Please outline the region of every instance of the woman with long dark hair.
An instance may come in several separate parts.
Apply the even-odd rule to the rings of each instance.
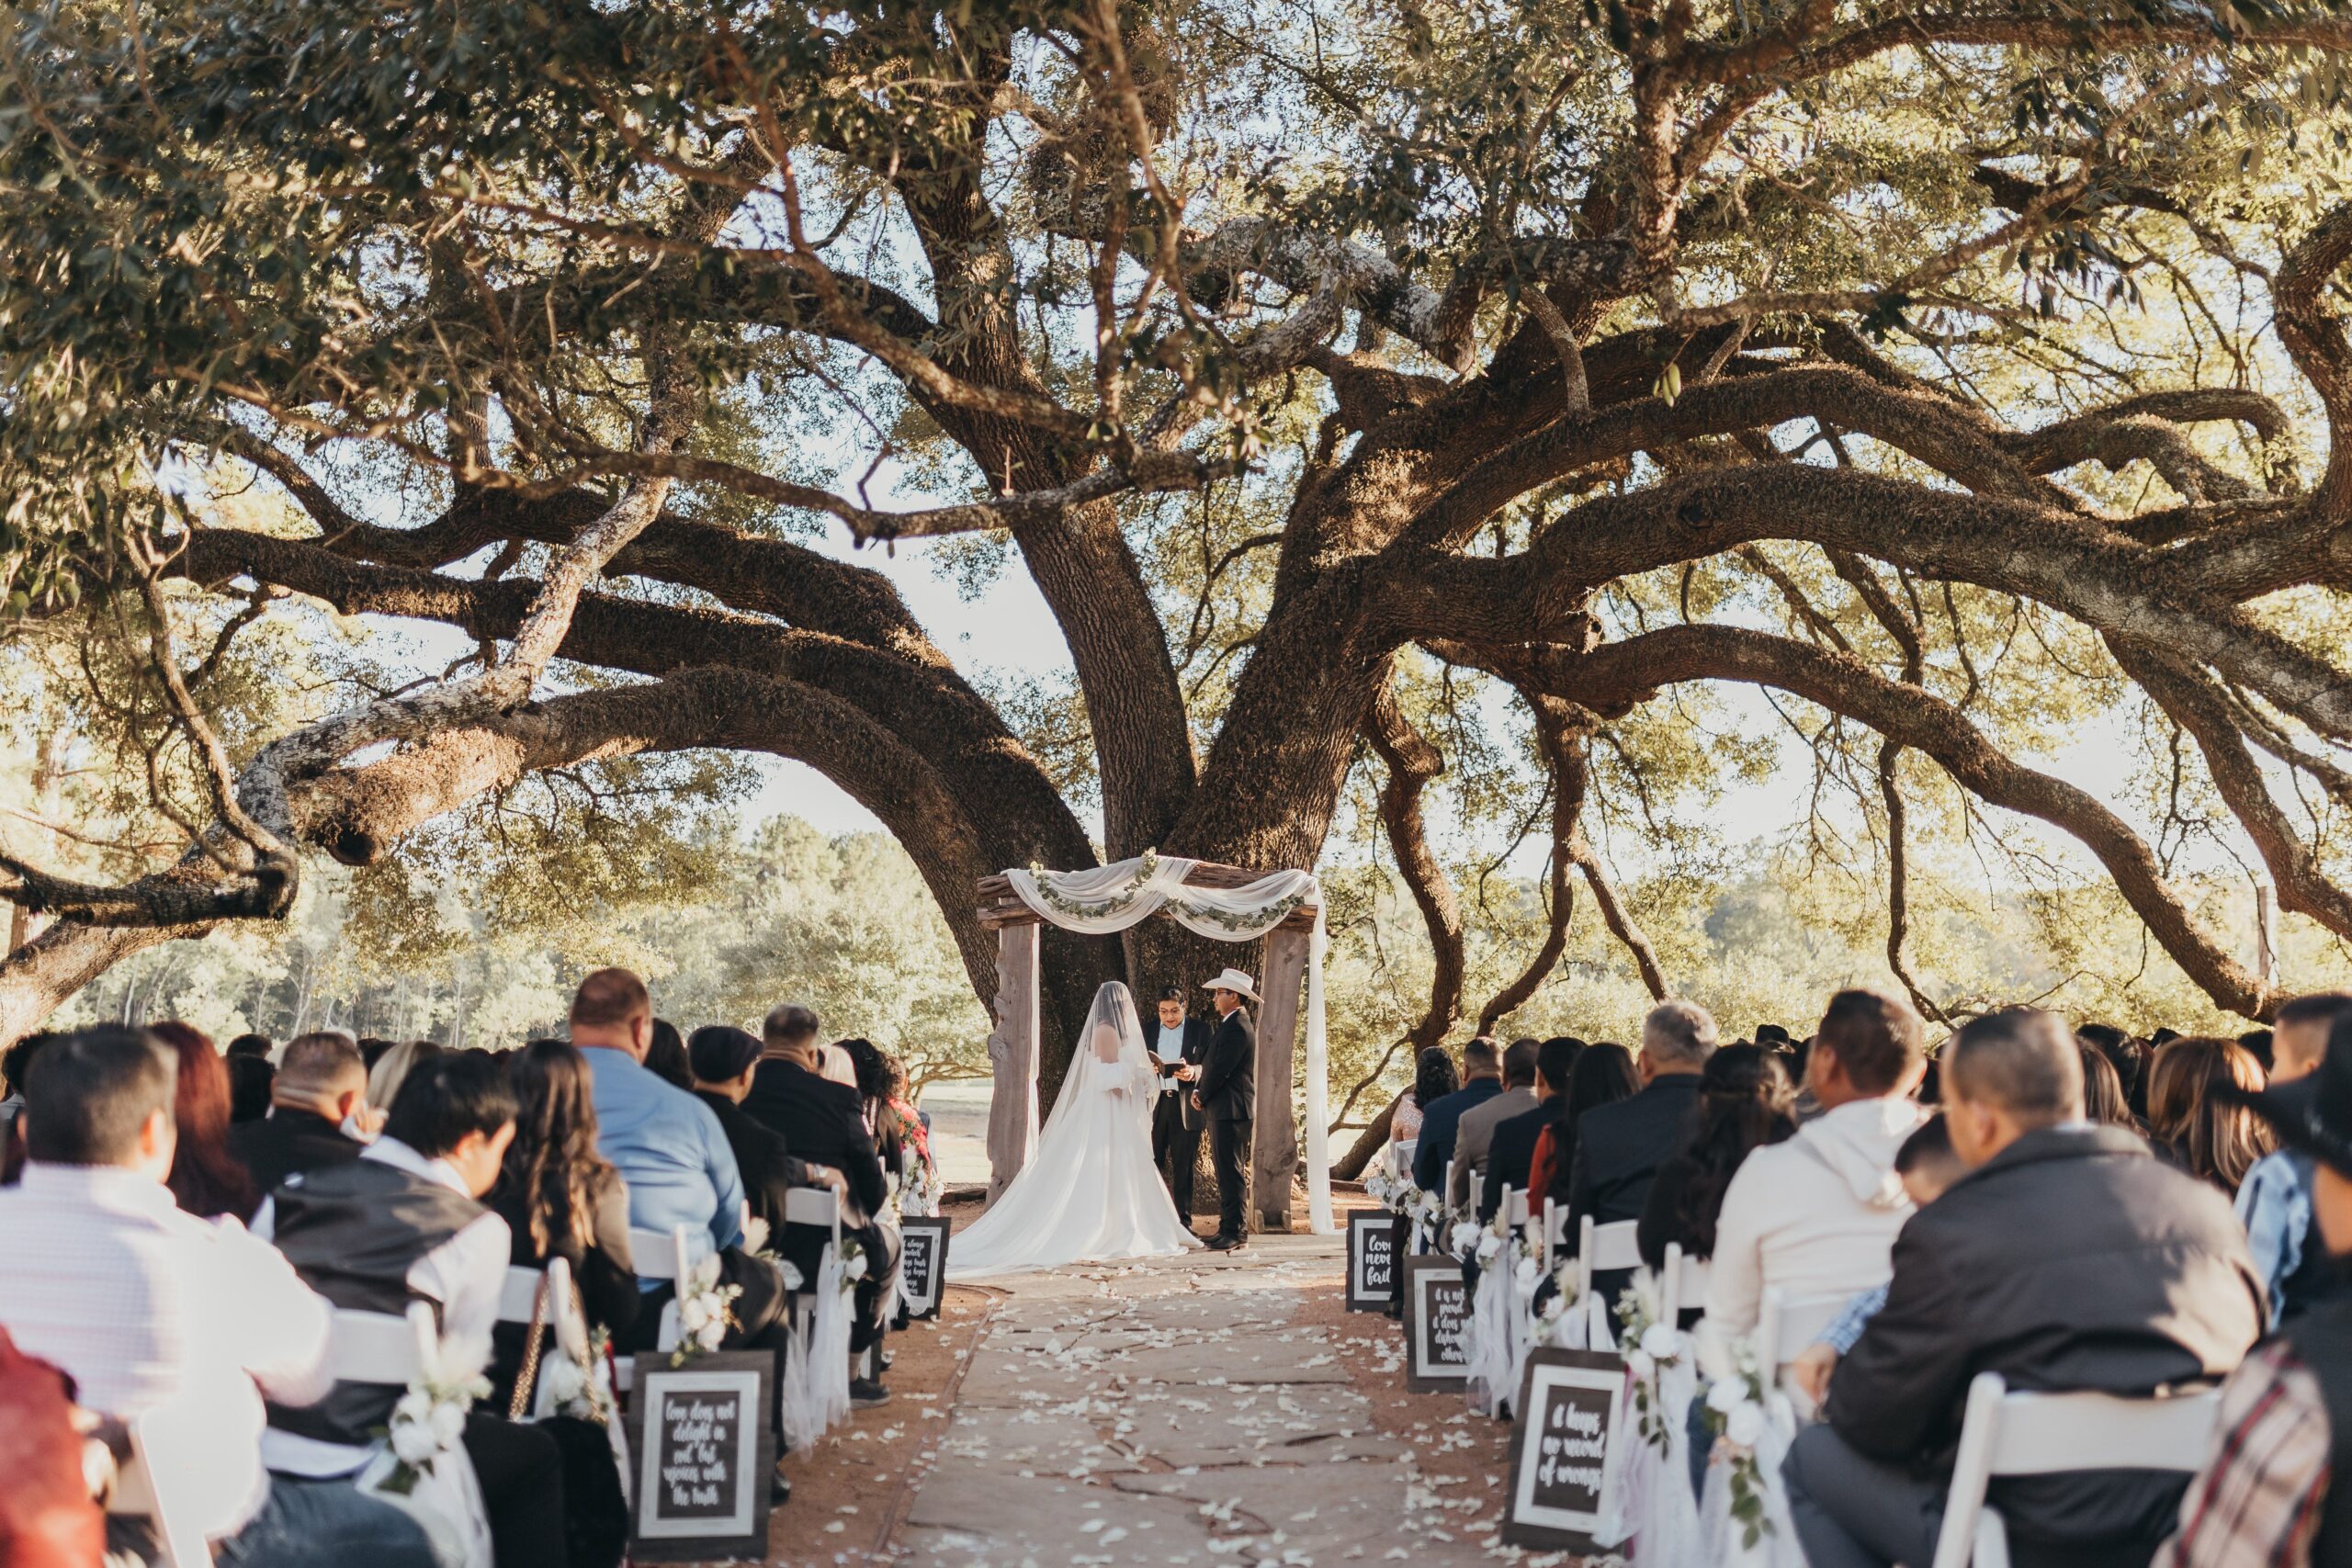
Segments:
[[[2215,1037],[2176,1038],[2158,1049],[2148,1073],[2149,1140],[2159,1157],[2191,1175],[2212,1183],[2233,1198],[2251,1166],[2277,1145],[2267,1125],[2244,1104],[2219,1092],[2225,1085],[2245,1092],[2258,1091],[2266,1086],[2266,1077],[2254,1054],[2234,1041]]]
[[[566,1258],[590,1326],[617,1336],[637,1321],[640,1300],[629,1244],[627,1184],[599,1150],[591,1071],[577,1048],[564,1041],[540,1038],[510,1054],[506,1066],[518,1100],[515,1133],[487,1202],[510,1226],[512,1264],[541,1269],[553,1256]],[[540,1421],[562,1454],[567,1549],[574,1568],[615,1568],[624,1554],[628,1536],[628,1510],[608,1437],[596,1423],[558,1413]],[[496,1327],[491,1377],[499,1408],[512,1402],[530,1335],[525,1325],[501,1324]],[[541,1335],[539,1377],[548,1358],[561,1355],[550,1325]]]
[[[1568,1202],[1577,1121],[1587,1111],[1629,1099],[1640,1090],[1641,1082],[1632,1052],[1616,1043],[1599,1043],[1587,1047],[1571,1072],[1567,1091],[1548,1102],[1554,1111],[1551,1122],[1539,1138],[1530,1172],[1530,1201],[1539,1208],[1545,1196],[1564,1206]]]
[[[870,1041],[858,1036],[836,1042],[835,1048],[843,1052],[852,1065],[865,1119],[886,1173],[902,1180],[906,1172],[906,1130],[900,1114],[892,1104],[894,1078],[888,1057]]]
[[[260,1197],[248,1172],[231,1150],[226,1137],[231,1117],[231,1086],[226,1064],[208,1035],[185,1022],[168,1021],[150,1026],[149,1032],[171,1048],[178,1061],[174,1111],[178,1145],[166,1183],[182,1211],[207,1220],[232,1215],[242,1221],[251,1219]]]
[[[1425,1111],[1435,1100],[1458,1090],[1461,1085],[1453,1059],[1442,1045],[1423,1049],[1416,1062],[1415,1086],[1400,1097],[1392,1118],[1391,1139],[1395,1144],[1418,1140]]]
[[[1662,1267],[1667,1245],[1679,1242],[1686,1257],[1712,1258],[1724,1195],[1740,1164],[1754,1148],[1785,1140],[1794,1132],[1794,1088],[1776,1054],[1757,1045],[1736,1044],[1717,1049],[1702,1071],[1696,1125],[1689,1145],[1659,1168],[1637,1226],[1637,1239],[1643,1261],[1654,1269]]]

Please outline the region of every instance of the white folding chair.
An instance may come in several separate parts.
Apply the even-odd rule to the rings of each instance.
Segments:
[[[1577,1298],[1591,1294],[1597,1272],[1635,1269],[1641,1266],[1637,1237],[1638,1221],[1624,1221],[1598,1225],[1589,1214],[1580,1220],[1577,1255]]]
[[[1660,1272],[1660,1322],[1679,1326],[1680,1312],[1704,1303],[1710,1273],[1709,1260],[1687,1256],[1679,1243],[1668,1243]]]
[[[1995,1477],[2071,1472],[2089,1468],[2194,1472],[2202,1465],[2222,1404],[2219,1391],[2148,1398],[2127,1398],[2096,1393],[2010,1393],[2000,1375],[1987,1371],[1973,1380],[1932,1568],[2007,1568],[2010,1561],[2005,1526],[1997,1511],[1984,1503],[1988,1483]]]
[[[1524,1227],[1529,1221],[1530,1206],[1528,1193],[1514,1188],[1505,1187],[1502,1190],[1498,1212],[1502,1224],[1506,1230]]]
[[[1539,1239],[1538,1256],[1543,1267],[1548,1271],[1557,1267],[1566,1245],[1566,1232],[1567,1208],[1547,1195],[1542,1213],[1542,1229]]]
[[[219,1444],[214,1413],[182,1399],[153,1407],[128,1424],[131,1450],[119,1472],[110,1512],[148,1517],[161,1559],[159,1568],[210,1568],[213,1557],[200,1521],[209,1508],[217,1508],[229,1483],[214,1474],[226,1456]]]
[[[503,1281],[498,1310],[498,1321],[503,1324],[528,1324],[533,1318],[539,1292],[547,1278],[546,1271],[520,1265],[510,1265]]]
[[[332,1314],[327,1364],[337,1382],[407,1386],[432,1370],[438,1359],[439,1335],[431,1308],[422,1302],[411,1303],[404,1315],[338,1308]]]
[[[695,1266],[715,1250],[707,1230],[681,1224],[665,1232],[631,1226],[629,1233],[633,1269],[640,1279],[668,1280],[673,1287],[673,1299],[664,1309],[655,1348],[665,1352],[675,1348],[679,1338],[677,1294],[685,1289]],[[632,1362],[627,1358],[617,1359],[615,1379],[616,1391],[626,1393],[633,1384]]]
[[[1390,1146],[1390,1169],[1393,1176],[1401,1179],[1409,1179],[1413,1168],[1414,1156],[1418,1145],[1418,1139],[1392,1143]]]
[[[1792,1299],[1781,1290],[1774,1286],[1762,1292],[1755,1341],[1760,1360],[1770,1358],[1773,1376],[1777,1378],[1838,1319],[1851,1298],[1841,1294]]]
[[[840,1255],[842,1224],[842,1207],[840,1195],[830,1189],[793,1188],[786,1195],[785,1223],[787,1226],[820,1229],[827,1233],[824,1254],[820,1256],[819,1269],[820,1273],[827,1258]],[[794,1325],[797,1330],[812,1331],[818,1278],[813,1273],[789,1296]],[[868,1259],[869,1268],[876,1261]]]

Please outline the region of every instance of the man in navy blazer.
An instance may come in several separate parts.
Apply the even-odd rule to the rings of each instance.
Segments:
[[[1461,1115],[1503,1092],[1499,1053],[1493,1039],[1480,1035],[1462,1048],[1464,1088],[1425,1107],[1414,1160],[1414,1182],[1421,1190],[1443,1193],[1447,1164],[1453,1158]]]

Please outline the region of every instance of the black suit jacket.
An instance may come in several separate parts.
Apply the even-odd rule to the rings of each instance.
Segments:
[[[846,1179],[853,1204],[867,1217],[881,1213],[887,1195],[881,1163],[864,1119],[862,1100],[855,1089],[832,1082],[787,1061],[772,1057],[758,1064],[750,1093],[741,1108],[741,1113],[781,1138],[794,1158],[839,1169]]]
[[[1834,1371],[1823,1416],[1860,1453],[1932,1475],[1949,1472],[1971,1380],[1984,1371],[1999,1371],[2012,1389],[2146,1395],[2166,1385],[2218,1380],[2235,1367],[2264,1328],[2264,1293],[2230,1203],[2213,1187],[2165,1167],[2129,1131],[2105,1126],[2045,1129],[2027,1134],[1907,1221],[1894,1246],[1888,1300]],[[2187,1475],[2149,1472],[2088,1471],[1995,1481],[1991,1494],[2016,1542],[2041,1548],[2096,1540],[2153,1544],[2173,1527]]]
[[[257,1191],[267,1196],[289,1175],[356,1160],[365,1145],[344,1134],[336,1124],[313,1112],[278,1107],[262,1120],[233,1123],[227,1129],[228,1146],[253,1177]]]
[[[1527,1190],[1534,1150],[1542,1132],[1551,1124],[1553,1108],[1548,1103],[1499,1122],[1494,1129],[1488,1149],[1484,1188],[1479,1198],[1481,1218],[1491,1218],[1500,1205],[1502,1190],[1507,1187]],[[1531,1204],[1540,1212],[1542,1201],[1541,1195],[1531,1195]]]
[[[806,1164],[789,1152],[786,1139],[744,1113],[742,1109],[725,1096],[697,1089],[696,1096],[711,1108],[734,1155],[752,1215],[767,1224],[774,1235],[785,1224],[786,1193],[795,1188],[809,1186]]]
[[[1156,1017],[1145,1027],[1147,1047],[1153,1056],[1155,1070],[1160,1075],[1164,1089],[1159,1105],[1174,1104],[1185,1128],[1197,1129],[1202,1123],[1202,1113],[1193,1111],[1190,1097],[1196,1084],[1172,1078],[1173,1066],[1161,1061],[1157,1055],[1160,1026]],[[1214,1032],[1210,1021],[1188,1012],[1183,1023],[1180,1062],[1183,1065],[1201,1066],[1206,1060]]]
[[[1688,1141],[1695,1115],[1701,1076],[1691,1073],[1658,1077],[1631,1099],[1591,1110],[1578,1119],[1570,1180],[1569,1243],[1573,1247],[1581,1218],[1589,1213],[1598,1224],[1640,1219],[1657,1168],[1679,1153]]]
[[[1204,1114],[1211,1121],[1253,1121],[1255,1106],[1255,1031],[1245,1008],[1237,1008],[1216,1025],[1210,1043],[1206,1064],[1193,1089],[1200,1094]]]

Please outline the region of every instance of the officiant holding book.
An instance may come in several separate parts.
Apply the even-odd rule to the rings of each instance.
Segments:
[[[1207,1021],[1188,1014],[1186,991],[1181,987],[1170,986],[1161,990],[1151,1043],[1160,1082],[1152,1119],[1152,1157],[1181,1214],[1191,1224],[1195,1170],[1204,1116],[1191,1104],[1190,1087],[1198,1077],[1209,1049],[1213,1031]]]

